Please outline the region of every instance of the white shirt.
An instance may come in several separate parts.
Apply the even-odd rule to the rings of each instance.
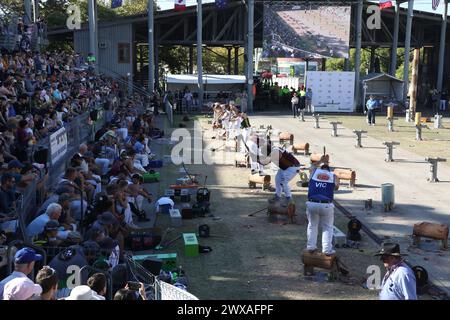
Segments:
[[[7,277],[0,282],[0,299],[3,299],[4,286],[10,281],[16,278],[24,277],[28,277],[23,273],[18,271],[14,271]]]
[[[381,300],[417,300],[416,287],[416,279],[414,274],[412,270],[405,264],[402,261],[399,266],[395,269],[387,279],[383,279],[381,293],[380,291],[379,298]]]

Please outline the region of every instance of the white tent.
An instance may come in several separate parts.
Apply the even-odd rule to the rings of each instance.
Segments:
[[[378,99],[388,100],[393,101],[403,101],[403,81],[392,76],[388,74],[380,73],[371,73],[361,79],[361,92],[365,92],[365,97],[362,95],[365,100],[371,95]],[[366,85],[365,91],[364,89],[364,85]]]
[[[217,93],[221,91],[226,92],[238,91],[242,91],[245,89],[246,77],[239,75],[218,75],[204,74],[203,77],[204,91],[210,93]],[[175,75],[169,74],[166,79],[167,89],[172,91],[181,90],[185,89],[186,87],[192,92],[198,91],[197,88],[198,80],[197,75]]]

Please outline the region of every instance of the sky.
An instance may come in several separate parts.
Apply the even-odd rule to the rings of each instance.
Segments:
[[[415,0],[414,3],[414,9],[429,12],[443,14],[444,10],[444,0],[440,0],[440,3],[438,8],[436,11],[432,10],[431,3],[432,0]],[[173,9],[174,5],[174,0],[156,0],[158,4],[158,6],[160,6],[162,10]],[[197,0],[187,0],[186,2],[188,7],[189,6],[195,5],[197,4]],[[214,2],[214,0],[203,0],[203,3],[209,3]],[[400,7],[407,7],[407,3],[403,3]],[[373,2],[379,2],[377,1],[370,1]],[[394,0],[393,3],[395,2]]]

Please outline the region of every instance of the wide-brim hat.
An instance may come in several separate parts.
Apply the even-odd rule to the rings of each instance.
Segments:
[[[374,254],[374,256],[393,256],[398,257],[407,256],[407,254],[403,253],[400,252],[400,248],[399,244],[390,242],[384,242],[383,244],[382,242],[381,248],[379,251]]]

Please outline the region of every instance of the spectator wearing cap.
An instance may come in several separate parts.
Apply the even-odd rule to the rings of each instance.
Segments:
[[[58,231],[58,230],[60,226],[59,222],[56,220],[50,220],[45,224],[43,232],[39,234],[34,238],[33,243],[34,245],[43,247],[58,246],[62,241],[57,239]]]
[[[107,292],[107,279],[104,273],[94,273],[87,281],[87,285],[94,291],[94,295],[98,297],[100,301],[101,300],[105,300],[105,296]]]
[[[56,271],[52,268],[48,266],[44,266],[36,275],[36,284],[40,285],[42,289],[42,293],[37,296],[32,298],[32,300],[55,300],[55,295],[58,288],[58,282],[59,280]]]
[[[103,230],[106,235],[109,234],[109,228],[113,223],[117,221],[117,220],[111,211],[106,211],[97,217],[97,220],[93,223],[92,228],[97,228],[101,230]]]
[[[28,225],[26,229],[26,233],[28,237],[33,238],[38,235],[44,232],[46,223],[51,220],[55,220],[58,221],[61,215],[62,210],[62,206],[57,203],[51,203],[47,208],[45,213],[37,217]],[[66,239],[68,235],[68,231],[60,230],[57,235],[59,239]]]
[[[24,169],[25,165],[21,162],[18,160],[11,160],[8,164],[8,172],[9,172],[14,176],[16,184],[17,184],[21,187],[25,187],[30,183],[38,177],[35,173],[30,173],[23,175],[21,173],[22,169]]]
[[[29,278],[25,277],[19,277],[21,278],[16,278],[12,280],[5,284],[4,289],[3,296],[3,300],[27,300],[31,299],[35,296],[40,295],[43,291],[41,286],[38,284],[34,284]]]
[[[411,268],[403,261],[403,257],[407,255],[400,252],[400,247],[398,243],[387,242],[383,242],[379,251],[373,255],[379,256],[387,271],[383,279],[381,286],[382,288],[379,294],[380,300],[417,300],[416,285],[416,280],[415,275]]]
[[[13,273],[4,279],[0,283],[0,297],[4,297],[4,291],[5,285],[14,279],[19,278],[25,278],[33,284],[35,284],[31,280],[26,277],[31,273],[34,268],[35,262],[42,260],[42,255],[36,253],[33,249],[28,247],[24,247],[16,252],[14,259],[14,263],[15,269]]]

